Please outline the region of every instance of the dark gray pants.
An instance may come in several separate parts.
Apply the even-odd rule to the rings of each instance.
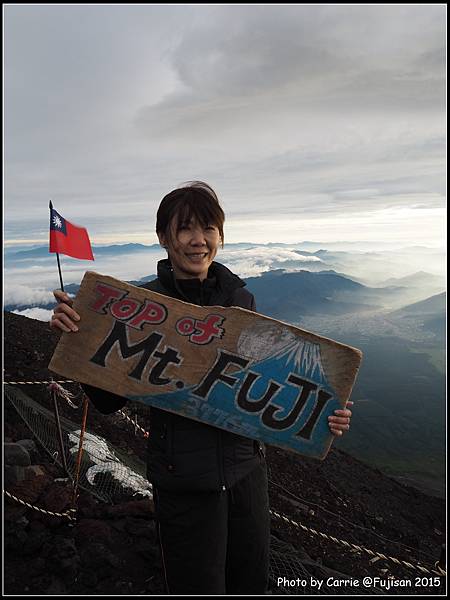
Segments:
[[[177,493],[153,488],[160,546],[168,593],[173,594],[263,594],[267,590],[268,579],[270,525],[266,466],[264,461],[247,476],[228,490],[220,492],[197,492]]]

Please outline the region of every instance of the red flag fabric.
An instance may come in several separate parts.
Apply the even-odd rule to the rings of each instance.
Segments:
[[[94,258],[87,230],[84,228],[75,226],[65,219],[50,205],[50,237],[49,252],[65,254],[74,258],[90,260],[94,260]]]

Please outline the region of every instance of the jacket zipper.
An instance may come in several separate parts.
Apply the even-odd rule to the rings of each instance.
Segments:
[[[264,457],[265,459],[266,453],[264,443],[260,441],[258,441],[258,450],[263,459]]]
[[[220,490],[225,492],[226,488],[226,483],[224,473],[223,455],[222,442],[222,433],[219,429],[218,442],[218,461],[220,482]],[[174,287],[181,297],[185,299],[186,301],[191,303],[191,299],[187,298],[178,285],[173,268],[172,269],[172,279]],[[170,457],[169,470],[173,470],[174,467],[172,462],[173,448],[173,425],[170,438]],[[204,301],[203,286],[201,283],[200,288],[200,306],[204,306]],[[224,306],[232,305],[232,303],[224,302]]]

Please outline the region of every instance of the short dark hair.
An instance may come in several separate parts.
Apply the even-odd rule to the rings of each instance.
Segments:
[[[217,195],[209,185],[200,181],[191,181],[172,191],[163,198],[157,211],[156,228],[156,233],[162,233],[167,237],[171,237],[170,225],[175,215],[177,218],[176,227],[178,231],[183,224],[190,222],[192,217],[204,226],[213,225],[217,226],[222,242],[222,248],[224,243],[224,234],[223,229],[225,218],[224,212],[220,205]]]

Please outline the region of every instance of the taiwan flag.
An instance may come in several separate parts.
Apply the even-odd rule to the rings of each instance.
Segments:
[[[49,252],[65,254],[74,258],[90,260],[94,259],[88,234],[85,228],[75,226],[65,219],[55,210],[50,201],[50,239]]]

